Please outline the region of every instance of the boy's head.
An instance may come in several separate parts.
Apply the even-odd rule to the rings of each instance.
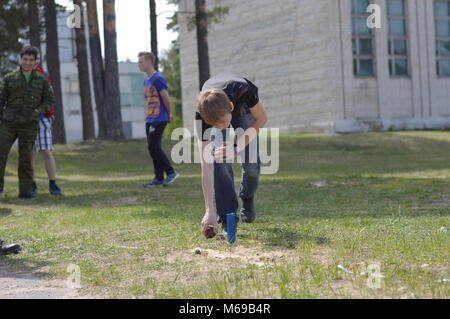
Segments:
[[[154,66],[156,58],[155,57],[153,53],[149,52],[140,52],[138,56],[139,60],[138,65],[141,71],[142,72],[146,72],[147,74],[150,70],[154,70]]]
[[[219,89],[210,89],[201,92],[198,97],[198,104],[197,108],[201,116],[205,122],[219,129],[225,129],[229,127],[232,117],[232,112],[234,108],[233,104],[229,99],[225,92]]]
[[[26,46],[21,50],[20,55],[21,60],[20,63],[23,71],[29,73],[27,72],[31,72],[34,69],[36,62],[37,57],[39,52],[38,51],[35,47],[30,46]]]
[[[37,52],[35,67],[38,67],[41,63],[41,56],[40,49],[34,46],[31,47],[34,48]]]

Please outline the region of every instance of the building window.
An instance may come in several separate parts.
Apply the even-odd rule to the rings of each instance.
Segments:
[[[436,56],[437,72],[438,76],[445,77],[450,77],[450,0],[435,0],[434,4],[435,18],[436,49]]]
[[[127,106],[142,107],[146,105],[144,93],[143,82],[144,79],[143,75],[137,74],[126,74],[124,75],[120,75],[119,82],[120,86],[121,106]]]
[[[66,93],[73,94],[77,93],[76,94],[80,93],[78,77],[77,79],[76,76],[70,76],[72,77],[67,77],[65,83],[65,89]]]
[[[407,10],[405,0],[386,0],[386,4],[388,28],[388,43],[389,65],[389,73],[391,77],[408,76],[409,74],[408,59],[408,34],[406,25]]]
[[[368,6],[371,4],[371,0],[351,0],[352,40],[353,64],[354,76],[368,76],[370,77],[375,75],[374,68],[374,64],[375,58],[373,53],[374,49],[373,41],[374,37],[373,32],[367,25],[367,21],[370,15],[367,11]]]
[[[391,77],[407,76],[409,75],[408,60],[408,44],[407,21],[407,10],[405,0],[386,0],[388,31],[388,43],[389,65],[389,72]]]

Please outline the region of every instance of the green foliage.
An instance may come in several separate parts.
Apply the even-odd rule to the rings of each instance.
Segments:
[[[220,23],[222,19],[229,11],[229,6],[216,6],[211,10],[207,10],[207,19],[209,24],[216,23]],[[178,14],[180,13],[175,13],[169,18],[170,22],[166,25],[167,30],[172,30],[177,33],[179,29],[179,25]],[[191,31],[195,29],[196,21],[195,12],[180,12],[181,14],[185,14],[189,16],[188,21],[188,30]],[[178,5],[180,0],[167,0],[167,3],[172,4]]]
[[[168,124],[164,132],[167,139],[170,139],[174,130],[177,128],[179,128],[183,127],[183,123],[182,119],[176,116],[174,116],[174,118],[173,122]]]
[[[174,40],[169,49],[163,52],[160,61],[160,65],[162,69],[162,73],[167,82],[169,88],[169,92],[172,104],[172,113],[174,117],[174,121],[168,125],[165,131],[167,136],[170,137],[172,132],[175,128],[183,126],[182,117],[181,83],[180,61],[179,50],[179,45],[178,40]]]
[[[23,1],[13,0],[2,0],[0,6],[0,77],[3,77],[5,74],[18,67],[18,55],[22,47],[22,39],[27,38],[27,9],[26,5]]]

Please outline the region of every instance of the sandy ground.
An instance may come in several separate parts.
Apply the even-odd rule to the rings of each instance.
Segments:
[[[83,298],[78,294],[78,290],[69,288],[65,281],[57,280],[51,280],[51,281],[28,274],[19,274],[11,273],[0,270],[0,299],[76,299]]]

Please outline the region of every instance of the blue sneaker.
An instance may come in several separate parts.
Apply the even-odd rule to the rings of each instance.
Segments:
[[[31,193],[22,193],[24,194],[19,194],[19,199],[32,200],[37,198],[37,196],[35,194]]]
[[[171,174],[167,176],[167,177],[163,183],[165,187],[166,186],[174,182],[180,175],[179,173],[175,172]]]
[[[55,183],[50,183],[49,186],[49,190],[52,195],[61,196],[63,195],[61,190],[60,189]]]

